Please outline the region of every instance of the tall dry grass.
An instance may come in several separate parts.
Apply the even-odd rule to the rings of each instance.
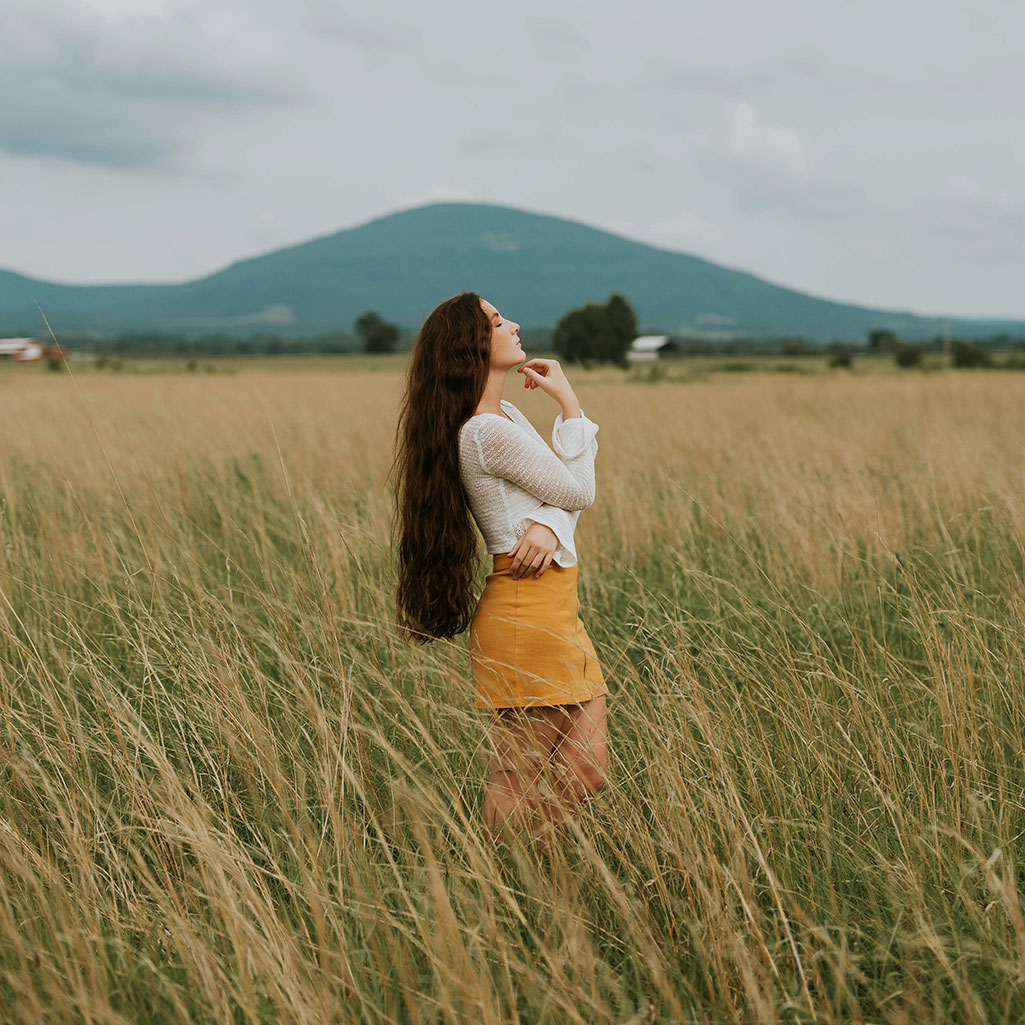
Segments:
[[[1017,1021],[1025,1014],[1025,921],[1022,909],[1025,460],[1025,408],[1018,379],[1005,374],[789,378],[739,374],[695,384],[631,384],[606,371],[574,375],[585,411],[599,423],[598,500],[579,520],[582,613],[610,681],[610,785],[579,816],[563,845],[540,855],[516,841],[489,846],[482,825],[486,713],[474,711],[465,638],[412,650],[394,632],[388,469],[399,378],[385,373],[81,377],[6,372],[0,380],[0,1000],[8,1023],[65,1022],[832,1022]],[[509,394],[548,434],[553,408],[510,387]]]

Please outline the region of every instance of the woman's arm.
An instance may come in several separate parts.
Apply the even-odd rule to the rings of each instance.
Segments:
[[[579,433],[567,447],[558,439],[570,426],[557,424],[552,438],[565,454],[562,459],[543,443],[532,438],[519,426],[499,417],[488,417],[478,429],[475,438],[482,468],[486,473],[510,480],[545,504],[568,510],[582,510],[593,503],[595,495],[594,455],[598,444],[594,438],[599,426],[582,415],[572,419],[572,430]]]

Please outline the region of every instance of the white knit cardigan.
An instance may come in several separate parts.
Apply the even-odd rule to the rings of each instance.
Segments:
[[[550,526],[560,542],[552,560],[564,568],[577,563],[573,534],[580,511],[593,503],[595,496],[595,464],[598,425],[583,415],[565,421],[561,412],[556,417],[552,434],[553,452],[527,419],[511,402],[501,399],[501,406],[511,419],[496,413],[475,414],[464,423],[459,433],[460,473],[473,517],[484,538],[488,553],[508,553],[533,521]]]

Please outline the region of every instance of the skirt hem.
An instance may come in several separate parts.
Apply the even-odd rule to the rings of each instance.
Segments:
[[[503,704],[490,704],[475,700],[475,709],[494,710],[506,708],[526,707],[560,707],[564,705],[573,705],[582,704],[601,696],[610,697],[608,689],[604,689],[596,692],[590,691],[570,696],[564,700],[553,701],[547,700],[531,700],[520,702],[511,702]]]

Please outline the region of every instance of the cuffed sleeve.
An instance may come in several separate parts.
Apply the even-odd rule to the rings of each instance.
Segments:
[[[557,455],[563,460],[576,458],[589,452],[592,458],[596,454],[598,445],[596,437],[599,427],[581,411],[581,416],[565,420],[561,411],[556,417],[552,434],[552,446]]]

